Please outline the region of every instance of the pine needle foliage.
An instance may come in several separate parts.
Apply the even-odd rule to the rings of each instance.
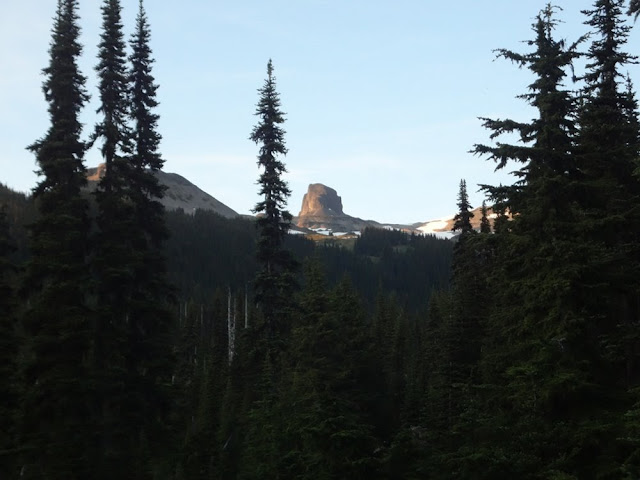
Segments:
[[[27,148],[35,154],[41,179],[33,192],[40,218],[31,226],[31,259],[27,267],[23,288],[29,302],[21,323],[25,336],[22,355],[22,381],[26,387],[23,395],[19,440],[21,444],[23,473],[28,478],[42,476],[46,478],[87,478],[91,454],[90,387],[88,363],[91,328],[90,312],[86,305],[88,277],[86,266],[87,240],[90,226],[87,200],[80,193],[86,182],[83,159],[87,146],[81,139],[82,125],[79,119],[80,112],[89,98],[85,88],[86,79],[79,70],[78,61],[82,51],[79,41],[78,2],[74,0],[59,0],[53,26],[48,65],[44,70],[43,93],[48,104],[50,126],[45,136]]]
[[[454,223],[452,229],[454,231],[459,231],[463,234],[467,234],[473,232],[473,228],[471,224],[471,219],[475,216],[471,211],[472,207],[469,201],[467,190],[466,181],[462,179],[459,186],[458,201],[457,205],[458,211],[454,218]]]
[[[255,284],[256,300],[264,316],[269,337],[287,329],[282,316],[289,307],[289,303],[295,284],[294,274],[296,263],[289,252],[284,246],[284,240],[290,227],[292,216],[286,209],[286,203],[291,191],[282,177],[287,171],[280,157],[286,155],[287,151],[284,140],[285,131],[281,126],[285,120],[276,86],[273,64],[270,59],[267,66],[267,78],[262,88],[258,90],[260,95],[255,114],[260,120],[251,133],[250,139],[260,146],[258,157],[258,165],[262,170],[259,180],[261,201],[257,203],[253,210],[258,215],[257,224],[259,233],[257,251],[257,259],[260,265]]]

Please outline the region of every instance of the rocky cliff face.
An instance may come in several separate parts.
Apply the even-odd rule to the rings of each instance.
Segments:
[[[298,217],[294,217],[294,223],[301,228],[317,229],[321,228],[339,232],[360,231],[369,226],[380,226],[376,222],[363,220],[358,218],[347,215],[343,211],[343,207],[341,198],[334,189],[322,184],[311,184],[303,198],[302,206]]]
[[[304,196],[302,206],[299,217],[327,217],[344,216],[343,212],[342,201],[335,190],[322,184],[312,184],[308,186],[308,191]]]
[[[192,213],[197,209],[210,210],[228,218],[233,218],[239,216],[236,212],[196,186],[183,177],[177,174],[160,171],[156,174],[160,183],[167,187],[162,202],[167,210],[175,210],[182,209],[187,213]],[[87,169],[87,178],[89,182],[89,189],[94,191],[100,179],[104,175],[106,167],[101,163],[98,167]]]

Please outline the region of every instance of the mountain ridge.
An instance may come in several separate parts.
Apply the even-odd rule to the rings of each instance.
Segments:
[[[155,173],[161,185],[166,187],[165,194],[161,201],[167,210],[177,210],[181,209],[188,213],[192,213],[199,209],[208,210],[213,211],[227,218],[234,218],[241,215],[208,193],[204,191],[187,179],[176,173],[172,173],[161,171]],[[101,164],[96,167],[87,168],[87,179],[89,183],[89,189],[92,191],[96,189],[99,181],[104,175],[106,168],[105,164]]]
[[[451,231],[454,215],[438,219],[408,224],[391,223],[355,217],[345,213],[341,198],[335,189],[320,183],[312,183],[303,197],[302,204],[298,215],[293,217],[292,229],[300,233],[307,233],[321,231],[328,233],[341,233],[360,232],[369,227],[395,229],[410,233],[429,234],[447,238],[455,237],[455,233]],[[186,178],[176,173],[160,171],[155,173],[159,181],[166,189],[162,202],[167,210],[177,210],[181,209],[187,213],[193,213],[198,209],[209,210],[228,218],[233,218],[241,216],[252,217],[251,215],[241,215],[231,208],[203,190]],[[89,190],[95,190],[105,171],[105,164],[87,169],[87,178],[89,182]],[[471,224],[478,230],[481,216],[480,207],[473,210],[474,216]]]

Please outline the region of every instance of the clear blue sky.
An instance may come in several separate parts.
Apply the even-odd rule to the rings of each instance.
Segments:
[[[483,201],[475,184],[509,182],[509,176],[495,173],[491,163],[468,153],[474,143],[490,142],[477,116],[529,119],[533,113],[516,95],[524,93],[533,76],[502,60],[494,61],[493,49],[506,48],[527,52],[533,19],[546,2],[538,0],[461,0],[453,3],[430,0],[185,0],[181,2],[145,0],[151,26],[156,78],[160,85],[162,152],[166,160],[166,171],[179,173],[240,213],[248,213],[258,199],[256,181],[259,174],[256,163],[257,147],[247,139],[256,120],[253,114],[269,57],[273,59],[283,109],[287,114],[287,179],[292,190],[288,209],[296,216],[309,183],[323,183],[338,190],[347,214],[383,222],[408,223],[431,220],[454,213],[459,179],[466,178],[473,204]],[[4,0],[0,6],[0,181],[18,190],[29,191],[37,182],[35,159],[24,147],[43,135],[48,127],[40,70],[46,65],[55,0]],[[101,17],[99,0],[81,1],[80,12],[84,53],[81,66],[93,98],[83,113],[87,136],[96,120],[95,64]],[[591,7],[591,1],[556,1],[561,6],[559,36],[573,40],[586,31],[580,11]],[[126,35],[132,30],[137,12],[137,0],[122,0]],[[637,27],[629,40],[628,51],[640,54]],[[87,167],[101,162],[96,147],[86,156]],[[630,71],[637,84],[640,80],[636,67]]]

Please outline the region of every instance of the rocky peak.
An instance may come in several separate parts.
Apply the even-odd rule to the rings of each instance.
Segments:
[[[101,180],[104,176],[106,171],[106,163],[101,163],[96,167],[88,168],[86,174],[88,181],[93,182],[97,182]]]
[[[301,210],[298,217],[312,216],[317,217],[331,217],[344,215],[341,198],[335,190],[322,184],[309,184],[307,193],[304,195]]]
[[[301,210],[299,216],[294,219],[297,226],[303,228],[317,229],[319,228],[332,230],[338,232],[360,231],[369,226],[374,226],[376,222],[366,221],[358,218],[352,217],[344,213],[341,198],[334,189],[318,183],[309,185],[307,193],[304,195]]]

